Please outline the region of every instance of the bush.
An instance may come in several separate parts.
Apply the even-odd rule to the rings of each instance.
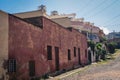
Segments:
[[[106,58],[106,56],[105,56],[107,53],[105,49],[102,49],[101,59],[105,60]]]
[[[115,49],[117,45],[117,43],[113,42],[109,43],[107,45],[109,53],[113,53],[111,54],[115,53]]]
[[[116,46],[117,49],[120,49],[120,42],[118,42]]]

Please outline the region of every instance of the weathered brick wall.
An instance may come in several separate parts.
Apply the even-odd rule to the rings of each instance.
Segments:
[[[49,44],[53,46],[53,47],[58,46],[60,49],[60,67],[61,69],[65,69],[69,67],[72,68],[74,64],[75,65],[76,64],[77,66],[78,62],[78,49],[79,47],[81,51],[81,62],[84,63],[85,63],[86,60],[85,55],[85,49],[87,49],[86,38],[86,37],[75,30],[74,29],[71,31],[70,31],[67,29],[61,27],[60,25],[56,24],[49,20],[45,18],[43,18],[44,28],[43,26],[44,34],[48,34],[47,35],[46,37],[49,39],[46,39],[46,43],[47,41],[46,45]],[[71,51],[71,59],[72,60],[68,61],[68,54],[67,50],[70,49]],[[74,56],[74,47],[76,47],[77,49],[76,51],[77,55],[75,58]],[[53,59],[51,63],[51,64],[55,65],[54,62],[55,64],[55,60]],[[55,56],[54,54],[54,50],[51,52],[53,52],[53,56]],[[49,37],[47,36],[51,36],[51,38]]]
[[[20,76],[16,78],[22,79],[23,77],[28,78],[29,73],[28,64],[29,66],[28,62],[31,60],[35,60],[36,68],[36,76],[41,76],[43,74],[48,72],[49,71],[49,67],[48,62],[47,63],[45,52],[46,54],[44,43],[44,35],[40,35],[43,34],[43,30],[42,30],[39,28],[25,22],[12,16],[9,16],[9,24],[10,22],[9,27],[9,58],[15,58],[17,61],[17,69],[18,67],[17,74],[15,74]]]
[[[35,60],[36,72],[36,76],[40,76],[48,72],[55,72],[55,51],[54,47],[59,47],[59,56],[60,66],[60,70],[65,69],[71,68],[76,65],[78,65],[78,47],[79,49],[80,47],[81,56],[81,60],[82,64],[85,64],[87,59],[85,56],[85,49],[87,49],[87,46],[86,37],[81,34],[75,30],[73,28],[72,31],[66,29],[57,24],[46,18],[42,17],[43,23],[43,27],[42,29],[36,26],[34,26],[29,23],[27,23],[15,17],[11,16],[9,16],[9,24],[10,22],[9,29],[9,58],[15,58],[17,61],[17,66],[18,70],[17,70],[19,77],[17,78],[21,79],[25,76],[26,78],[30,77],[27,75],[29,74],[28,67],[28,62],[31,60]],[[52,60],[47,60],[47,45],[51,45],[52,47]],[[71,60],[68,60],[68,49],[72,50],[71,51]],[[77,48],[76,52],[77,56],[75,58],[74,55],[74,47],[76,47]]]

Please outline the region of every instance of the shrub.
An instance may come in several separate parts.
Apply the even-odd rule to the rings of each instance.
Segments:
[[[102,49],[101,59],[105,60],[107,58],[105,56],[107,53],[105,49]]]
[[[113,53],[111,54],[115,53],[115,49],[117,45],[115,42],[110,42],[112,43],[108,43],[107,45],[109,53]]]
[[[120,42],[118,42],[116,46],[117,49],[120,49]]]

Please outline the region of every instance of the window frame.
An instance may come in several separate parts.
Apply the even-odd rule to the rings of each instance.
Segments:
[[[9,59],[8,62],[8,72],[11,73],[16,72],[16,63],[17,65],[16,59]]]

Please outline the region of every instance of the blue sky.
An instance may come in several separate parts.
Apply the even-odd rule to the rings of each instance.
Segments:
[[[37,10],[38,8],[38,6],[42,5],[40,4],[46,5],[47,9],[47,13],[50,14],[51,11],[56,10],[61,14],[66,13],[64,14],[71,13],[76,13],[78,18],[83,17],[85,18],[85,21],[89,21],[93,23],[95,23],[96,26],[99,26],[103,28],[106,33],[107,33],[108,29],[110,32],[114,30],[118,32],[119,30],[120,32],[120,26],[119,28],[120,24],[120,0],[0,0],[0,10],[7,11],[5,12],[12,13],[24,12],[28,11]]]

